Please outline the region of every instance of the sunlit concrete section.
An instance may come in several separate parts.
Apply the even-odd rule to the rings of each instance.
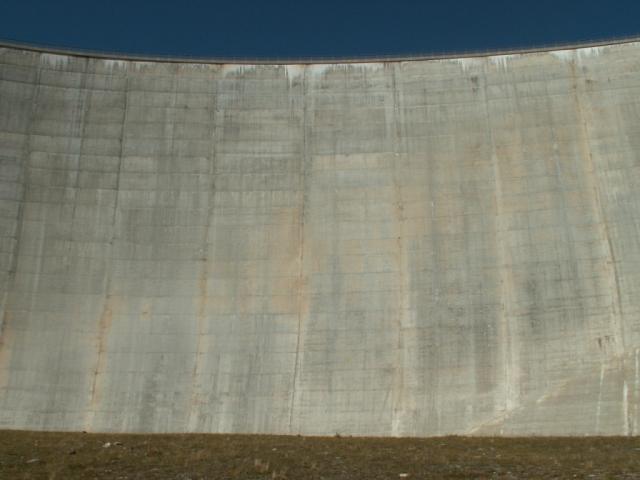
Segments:
[[[640,430],[640,42],[618,45],[472,58],[309,65],[244,65],[113,60],[0,47],[0,428],[140,432],[235,432],[330,435],[423,436],[451,434],[549,435],[636,435]]]

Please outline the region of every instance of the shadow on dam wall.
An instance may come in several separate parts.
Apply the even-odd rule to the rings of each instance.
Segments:
[[[636,435],[640,425],[640,42],[470,58],[308,65],[244,65],[121,60],[0,47],[0,428],[140,432],[219,432],[417,436],[456,434],[543,435]]]

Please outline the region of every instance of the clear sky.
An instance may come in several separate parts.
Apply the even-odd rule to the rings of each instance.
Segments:
[[[551,0],[520,1],[516,0],[455,1],[363,0],[255,0],[182,0],[126,1],[118,0],[0,0],[0,39],[113,52],[208,57],[290,58],[295,57],[341,57],[456,52],[526,47],[591,40],[599,40],[640,34],[640,1],[590,0],[575,1]]]

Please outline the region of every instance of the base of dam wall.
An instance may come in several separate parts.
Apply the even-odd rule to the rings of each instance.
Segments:
[[[312,65],[246,65],[116,60],[0,47],[0,428],[124,432],[216,432],[382,436],[481,435],[638,435],[640,424],[640,42],[486,57]]]

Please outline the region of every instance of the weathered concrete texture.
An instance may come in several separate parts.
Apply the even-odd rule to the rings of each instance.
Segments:
[[[638,434],[640,424],[640,42],[595,48],[479,58],[356,64],[252,66],[121,61],[57,55],[8,48],[0,49],[0,278],[2,306],[0,361],[0,428],[150,432],[183,431],[377,435],[504,434]]]

